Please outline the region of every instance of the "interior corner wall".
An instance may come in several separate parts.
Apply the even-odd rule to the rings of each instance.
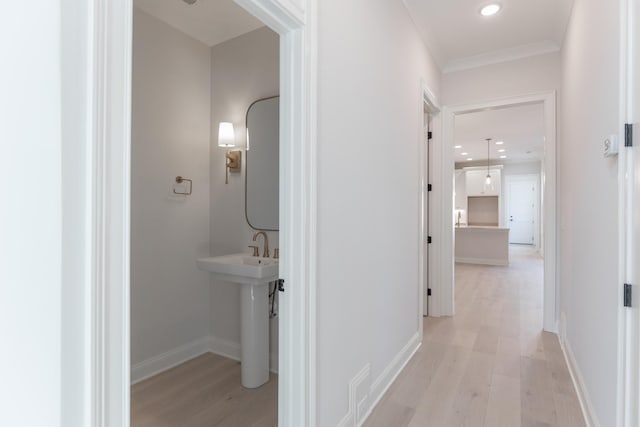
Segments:
[[[136,364],[209,337],[209,275],[196,268],[195,259],[209,255],[209,161],[210,119],[210,51],[208,47],[138,9],[134,9],[133,42],[132,146],[131,281],[131,363],[134,370]],[[177,196],[172,193],[172,185],[179,174],[193,180],[193,195]]]
[[[422,126],[421,78],[438,97],[440,73],[416,30],[402,2],[382,0],[325,0],[317,2],[318,16],[318,129],[317,155],[318,175],[317,234],[317,426],[356,425],[358,416],[363,417],[377,395],[390,381],[409,351],[417,346],[420,326],[418,300],[421,288],[418,275],[420,235],[420,178],[419,163]],[[350,382],[357,399],[349,401]]]
[[[619,105],[619,36],[620,18],[619,1],[605,2],[597,0],[576,0],[562,52],[563,69],[559,148],[559,197],[560,217],[559,226],[561,279],[561,315],[566,318],[566,341],[573,353],[577,369],[581,374],[597,422],[603,426],[619,425],[616,418],[617,384],[619,290],[618,273],[618,158],[603,158],[603,141],[608,135],[617,133],[622,121]]]
[[[446,106],[465,104],[470,104],[552,90],[559,90],[561,83],[561,58],[559,53],[551,53],[471,69],[443,74],[442,81],[442,103]]]
[[[255,100],[279,94],[279,36],[267,26],[211,47],[211,136],[210,163],[211,167],[210,190],[210,255],[215,256],[249,251],[247,246],[253,244],[252,237],[255,231],[249,227],[245,215],[245,158],[246,135],[245,116],[248,108]],[[239,348],[240,336],[240,289],[238,285],[224,282],[211,278],[211,302],[210,329],[215,351],[223,351],[227,348]],[[218,125],[222,121],[234,123],[237,146],[229,149],[217,147]],[[229,173],[228,184],[225,184],[225,153],[231,150],[242,150],[241,173]],[[273,360],[277,354],[278,319],[270,320],[270,350]],[[272,256],[273,249],[279,246],[277,232],[268,232]],[[262,237],[257,245],[262,246]]]

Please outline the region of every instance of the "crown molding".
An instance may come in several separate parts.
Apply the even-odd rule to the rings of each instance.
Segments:
[[[451,73],[504,62],[540,55],[559,52],[561,47],[553,41],[543,41],[511,48],[498,50],[468,57],[449,61],[443,68],[443,74]]]

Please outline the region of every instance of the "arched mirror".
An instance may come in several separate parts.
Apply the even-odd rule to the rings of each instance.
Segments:
[[[246,119],[247,136],[246,153],[246,166],[245,213],[248,224],[254,229],[278,231],[279,225],[279,96],[256,100],[247,110]]]

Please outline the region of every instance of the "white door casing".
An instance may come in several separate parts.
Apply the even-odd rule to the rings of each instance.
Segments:
[[[433,164],[431,160],[435,146],[440,139],[439,133],[440,129],[437,127],[440,110],[436,97],[424,81],[421,81],[420,92],[420,108],[422,120],[418,142],[419,146],[419,167],[420,175],[419,195],[419,228],[418,232],[420,236],[418,249],[419,263],[418,275],[420,282],[418,300],[418,322],[417,326],[421,339],[423,331],[422,322],[422,316],[431,315],[432,298],[427,295],[429,286],[433,279],[433,267],[435,257],[427,242],[428,236],[434,229],[430,224],[435,223],[433,216],[434,212],[432,200],[433,191],[428,192],[428,186],[433,178]],[[427,131],[431,131],[432,139],[428,139]]]
[[[425,104],[423,136],[424,152],[424,169],[421,187],[422,195],[422,217],[423,227],[421,233],[421,242],[424,249],[424,253],[422,257],[423,261],[422,288],[423,308],[422,312],[423,316],[428,316],[429,312],[429,297],[428,293],[429,285],[429,246],[428,242],[429,228],[429,198],[428,183],[430,182],[429,171],[429,140],[428,136],[430,128],[431,117]]]
[[[478,111],[488,108],[498,108],[535,103],[543,103],[545,125],[543,194],[544,242],[543,251],[545,255],[544,272],[544,303],[543,326],[546,331],[557,332],[558,315],[557,299],[557,283],[556,196],[556,91],[550,91],[470,104],[443,108],[442,124],[443,128],[443,142],[435,163],[441,165],[439,173],[436,178],[438,182],[433,184],[442,186],[433,203],[440,209],[436,226],[440,231],[442,237],[434,241],[431,250],[440,254],[438,260],[434,265],[434,278],[432,285],[432,299],[437,306],[432,309],[438,315],[455,315],[454,297],[455,293],[454,280],[454,257],[453,190],[454,162],[453,152],[454,130],[454,119],[456,115]]]
[[[640,210],[640,144],[638,136],[640,129],[640,82],[637,77],[640,67],[640,4],[633,0],[620,0],[621,20],[620,38],[623,45],[621,51],[621,67],[625,77],[621,79],[620,96],[623,122],[632,126],[633,135],[633,146],[625,148],[624,137],[620,140],[619,166],[620,200],[619,204],[620,214],[620,247],[620,300],[623,300],[623,284],[630,284],[632,288],[632,307],[626,308],[621,306],[618,335],[620,344],[619,350],[618,389],[621,397],[618,406],[618,424],[625,427],[640,426],[640,300],[638,294],[640,287],[640,218],[638,214]],[[620,135],[624,135],[625,129],[621,122]]]
[[[94,341],[90,344],[91,364],[91,425],[95,427],[129,426],[129,379],[130,371],[129,348],[129,300],[130,142],[132,0],[93,0],[89,29],[93,33],[90,88],[93,119],[89,125],[91,129],[93,158],[87,160],[88,175],[93,178],[92,210],[92,287],[94,298],[87,307],[92,326]],[[281,252],[280,275],[285,281],[285,291],[280,297],[280,331],[279,426],[315,426],[315,316],[316,172],[315,77],[316,63],[315,0],[306,0],[304,9],[287,0],[235,0],[243,7],[280,35],[280,243]]]

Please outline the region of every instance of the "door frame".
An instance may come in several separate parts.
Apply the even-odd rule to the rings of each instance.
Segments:
[[[543,329],[550,332],[558,332],[557,248],[556,229],[556,190],[556,91],[542,92],[455,106],[444,106],[443,111],[443,142],[438,159],[441,166],[441,172],[437,178],[442,189],[437,196],[435,205],[440,207],[438,227],[440,231],[440,238],[435,240],[433,249],[440,254],[440,259],[434,266],[436,270],[432,288],[432,303],[434,315],[451,316],[455,314],[454,255],[453,199],[454,153],[453,149],[455,116],[484,110],[539,103],[544,104],[545,136],[542,198],[544,230],[543,234],[544,268],[544,302]]]
[[[539,189],[540,177],[535,174],[524,174],[520,175],[505,175],[504,178],[505,182],[504,189],[504,212],[503,223],[505,227],[507,227],[509,214],[509,205],[510,201],[509,184],[516,181],[533,181],[535,186],[535,195],[534,226],[533,235],[534,239],[533,244],[537,250],[539,247],[539,240],[540,230],[539,215],[540,217]]]
[[[91,376],[90,419],[93,426],[125,427],[130,425],[130,299],[130,150],[132,42],[132,22],[133,0],[92,0],[92,14],[87,16],[91,46],[89,91],[91,95],[91,154],[87,160],[88,176],[92,177],[91,212],[91,300],[87,308],[92,340],[90,344]],[[285,281],[285,292],[280,295],[279,392],[279,427],[316,426],[316,309],[315,305],[316,267],[316,54],[315,0],[305,0],[306,9],[287,0],[234,0],[241,6],[280,35],[280,246],[281,250],[280,275]]]
[[[640,208],[640,172],[636,166],[640,166],[640,144],[638,136],[640,117],[640,84],[636,78],[640,67],[640,6],[636,0],[620,0],[620,38],[621,42],[620,57],[621,81],[619,91],[621,119],[619,134],[624,135],[624,123],[633,124],[633,147],[625,147],[622,137],[618,156],[619,206],[619,249],[620,254],[619,273],[619,301],[623,301],[623,283],[632,284],[633,294],[631,309],[620,305],[618,339],[619,344],[618,361],[618,422],[623,427],[637,426],[640,421],[640,300],[637,295],[640,283],[640,269],[637,260],[640,255],[640,227],[635,219]]]
[[[428,125],[434,137],[430,140],[434,147],[437,145],[436,141],[440,140],[438,128],[440,109],[437,99],[425,81],[421,79],[420,92],[420,111],[419,150],[419,172],[420,182],[418,187],[419,213],[419,228],[418,232],[420,237],[418,251],[418,275],[420,282],[418,300],[418,329],[421,341],[423,332],[422,319],[430,309],[430,299],[426,297],[425,285],[431,284],[433,260],[432,252],[426,246],[425,236],[429,230],[428,220],[433,220],[433,198],[429,203],[427,187],[433,176],[431,170],[433,166],[431,159],[433,155],[433,149],[429,150],[426,146],[429,142],[425,139],[425,131]],[[430,125],[425,120],[425,116],[429,116]],[[425,202],[428,203],[428,211],[425,211]]]

